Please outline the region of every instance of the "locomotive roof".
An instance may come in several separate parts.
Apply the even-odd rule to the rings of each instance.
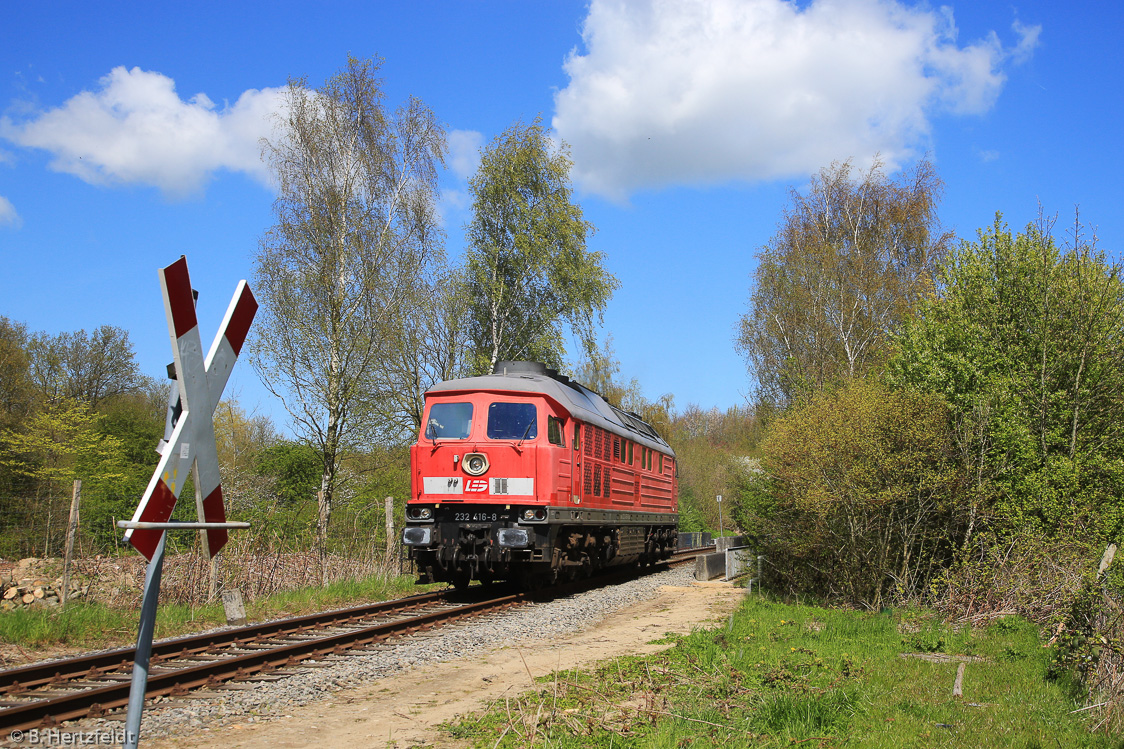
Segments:
[[[579,420],[596,425],[667,454],[675,455],[667,442],[648,424],[635,414],[614,407],[599,394],[579,384],[546,369],[544,365],[534,362],[501,362],[496,365],[496,372],[488,375],[445,381],[433,386],[426,394],[481,391],[502,391],[546,395],[560,404]]]

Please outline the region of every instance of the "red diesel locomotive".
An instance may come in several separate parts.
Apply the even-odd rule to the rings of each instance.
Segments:
[[[492,375],[447,381],[427,391],[419,440],[411,448],[411,495],[407,505],[403,541],[420,574],[419,582],[445,581],[464,588],[471,581],[518,580],[531,587],[586,575],[606,566],[631,563],[648,564],[671,556],[677,541],[677,472],[674,452],[652,427],[635,415],[613,407],[599,395],[536,362],[500,362]]]

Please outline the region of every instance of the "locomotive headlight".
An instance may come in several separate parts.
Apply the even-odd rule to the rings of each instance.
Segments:
[[[429,527],[407,527],[403,533],[403,544],[410,546],[425,546],[430,545],[432,538],[432,529]]]
[[[413,520],[427,520],[432,518],[433,510],[427,507],[419,508],[413,507],[407,509],[407,518]]]
[[[499,547],[516,548],[524,548],[529,546],[531,539],[527,530],[510,528],[503,528],[498,530],[497,535],[497,539]]]
[[[480,453],[470,453],[465,455],[462,464],[463,470],[468,474],[474,476],[478,476],[487,471],[489,464],[487,456]]]

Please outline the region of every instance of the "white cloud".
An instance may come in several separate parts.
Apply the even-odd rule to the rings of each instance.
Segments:
[[[448,152],[447,163],[455,179],[455,185],[442,187],[439,208],[440,221],[444,225],[454,216],[468,209],[471,205],[472,199],[466,183],[475,175],[480,162],[483,136],[480,132],[465,130],[453,130],[448,133]]]
[[[0,227],[6,226],[18,229],[22,226],[22,220],[15,208],[9,200],[0,195]]]
[[[1027,26],[1016,20],[1012,25],[1013,31],[1019,35],[1019,42],[1011,53],[1011,58],[1017,65],[1028,61],[1037,47],[1042,28],[1041,25]]]
[[[994,33],[979,42],[960,46],[950,10],[933,11],[888,0],[813,0],[803,6],[782,0],[593,0],[582,30],[586,52],[573,51],[563,65],[571,83],[555,95],[554,129],[572,147],[576,180],[585,190],[621,200],[634,190],[678,183],[698,184],[779,178],[811,173],[838,158],[869,162],[877,152],[891,167],[910,156],[928,137],[933,112],[983,113],[992,106],[1005,80],[1003,63],[1029,58],[1041,27],[1014,27],[1021,40],[1013,51],[1004,48]]]
[[[265,184],[269,173],[261,161],[259,140],[271,133],[270,115],[280,108],[282,89],[246,90],[235,103],[219,108],[202,92],[185,101],[176,93],[174,80],[159,73],[118,66],[100,80],[99,90],[81,92],[60,106],[17,122],[7,118],[0,119],[0,135],[18,145],[47,150],[53,155],[50,168],[75,175],[92,184],[142,184],[156,186],[170,197],[181,197],[198,192],[217,169],[243,172]]]
[[[480,162],[483,137],[481,133],[476,131],[452,130],[448,135],[449,156],[448,163],[455,176],[460,180],[466,182],[474,176]]]

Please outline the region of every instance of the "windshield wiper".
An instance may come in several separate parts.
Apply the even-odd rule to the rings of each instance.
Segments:
[[[530,431],[535,425],[535,420],[531,420],[528,424],[522,436],[516,445],[516,448],[519,448],[526,439]]]
[[[431,440],[433,450],[436,450],[438,444],[438,440],[436,435],[436,431],[434,427],[434,422],[431,420],[427,425],[425,436]]]

